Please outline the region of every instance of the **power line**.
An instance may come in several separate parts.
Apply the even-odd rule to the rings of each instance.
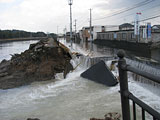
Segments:
[[[145,12],[152,9],[156,9],[155,8],[160,6],[160,4],[153,6],[152,7],[141,10],[139,11],[141,12],[145,11]],[[121,19],[128,16],[134,15],[136,13],[132,13],[127,15],[117,18],[119,19],[113,20],[112,19],[112,23],[114,21],[120,21],[120,19]],[[158,10],[158,12],[159,12],[159,11]],[[142,16],[143,16],[143,15],[142,14]]]
[[[85,25],[83,24],[86,23],[88,20],[88,17],[86,20],[85,18],[83,22],[80,22],[82,23],[78,25],[78,29],[83,26],[81,25]]]
[[[146,1],[141,2],[131,7],[119,10],[119,12],[112,13],[112,15],[101,18],[101,19],[105,19],[106,18],[115,16],[129,11],[138,7],[140,7],[144,5],[149,4],[149,3],[154,1],[156,0],[152,0],[150,1],[146,0]]]
[[[137,22],[142,22],[153,19],[160,17],[160,15],[156,15],[156,16],[151,17],[141,20],[140,20]],[[108,26],[108,28],[113,28],[118,26],[113,25],[112,26]],[[135,22],[131,21],[133,22],[129,22],[127,23],[133,24]],[[104,26],[105,26],[105,25],[104,24]]]
[[[160,17],[160,15],[157,15],[155,16],[141,20],[138,22],[142,22],[153,19]]]
[[[81,20],[78,19],[78,21],[81,21],[77,23],[79,24],[78,27],[82,24],[88,20],[88,18],[84,17],[86,18],[84,18]]]
[[[78,22],[77,27],[78,28],[82,26],[82,24],[83,24],[88,21],[88,17],[86,20],[86,16],[84,16],[82,17],[81,15],[80,19],[77,20],[81,22]]]
[[[138,22],[142,22],[153,19],[158,18],[160,17],[160,14],[159,14],[155,16],[154,16],[144,19],[138,21]],[[131,24],[135,22],[132,22],[134,21],[130,22]]]
[[[146,16],[142,15],[140,15],[144,18],[148,18]],[[154,20],[152,21],[158,22],[160,21]],[[158,12],[159,14],[159,11]]]
[[[104,19],[106,18],[115,16],[129,11],[136,8],[143,6],[152,2],[156,0],[146,0],[142,2],[136,4],[131,7],[130,7],[123,9],[120,10],[114,13],[111,14],[113,15],[109,15],[102,18],[95,19],[92,21]]]
[[[120,12],[117,13],[117,11],[115,14],[105,17],[106,18],[95,19],[92,21],[108,18],[106,17],[110,17],[121,14],[128,11],[136,8],[139,7],[143,6],[152,2],[156,0],[146,0],[142,2],[136,4],[131,7],[125,8],[126,9],[121,9]],[[155,6],[152,6],[149,10],[148,8],[146,9],[141,10],[143,11],[147,10],[147,11],[154,8],[159,6],[160,4],[159,4]],[[153,19],[155,19],[157,16],[154,16],[154,18],[153,17],[145,19],[143,21]],[[83,21],[85,22],[81,22],[83,23],[79,25],[78,24],[78,28],[81,28],[79,27],[83,25],[82,24],[84,24],[87,20]],[[127,16],[129,16],[135,14],[133,13],[128,15]],[[127,9],[128,9],[127,11],[123,11]],[[143,20],[139,21],[141,22]],[[125,17],[126,17],[126,16],[122,16]],[[120,19],[123,17],[119,18]],[[130,22],[133,23],[135,22]],[[159,17],[160,16],[158,16],[158,17]]]
[[[138,21],[138,22],[142,22],[153,19],[158,18],[160,17],[160,13],[159,15],[154,16],[144,19]],[[111,25],[113,26],[108,26],[108,28],[113,28],[118,26]],[[133,22],[129,22],[127,23],[133,24],[135,22],[131,21]]]

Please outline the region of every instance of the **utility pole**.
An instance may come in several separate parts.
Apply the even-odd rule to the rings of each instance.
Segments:
[[[59,26],[57,26],[57,39],[58,43],[59,41],[58,29]]]
[[[67,33],[66,25],[63,31],[64,31],[64,41],[66,38],[66,31]]]
[[[75,43],[76,41],[76,24],[77,20],[75,18],[75,26],[74,24],[75,28]]]
[[[90,37],[92,43],[92,9],[88,9],[90,10]]]
[[[72,46],[72,6],[71,8],[73,1],[74,0],[69,0],[68,2],[70,3],[68,3],[70,6],[70,36],[71,48]]]
[[[57,26],[57,36],[58,34],[58,30],[59,26]]]
[[[92,31],[92,9],[88,9],[90,10],[90,42],[91,48],[90,46],[90,51],[93,51],[93,44]]]

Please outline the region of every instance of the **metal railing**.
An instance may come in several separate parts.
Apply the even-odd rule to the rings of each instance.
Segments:
[[[120,88],[121,100],[122,114],[123,120],[131,120],[130,113],[130,107],[129,100],[132,100],[133,104],[133,120],[136,120],[136,104],[142,108],[142,120],[145,120],[145,112],[148,112],[152,117],[153,115],[153,120],[160,120],[160,113],[155,110],[136,97],[130,92],[129,93],[128,86],[128,82],[127,71],[130,71],[137,74],[147,78],[157,83],[160,83],[160,77],[140,70],[126,64],[126,60],[124,59],[124,55],[125,55],[124,51],[120,50],[117,55],[118,55],[119,59],[118,64],[119,73],[120,81]]]

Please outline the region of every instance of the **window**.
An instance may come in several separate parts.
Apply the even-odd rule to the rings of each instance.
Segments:
[[[135,38],[134,33],[131,33],[131,39],[134,39]]]
[[[114,33],[114,39],[118,38],[117,37],[117,33]]]
[[[103,38],[102,36],[102,39],[105,39],[105,34],[102,34]]]
[[[122,39],[126,39],[126,33],[122,33]]]
[[[97,38],[100,39],[100,34],[99,35],[98,33]]]

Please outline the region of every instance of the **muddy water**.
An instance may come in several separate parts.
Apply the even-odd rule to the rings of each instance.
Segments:
[[[120,101],[119,95],[117,91],[117,87],[113,88],[108,88],[105,86],[97,84],[93,82],[84,80],[83,78],[79,77],[79,75],[82,71],[71,73],[66,80],[61,80],[55,83],[54,82],[42,83],[35,83],[29,86],[14,89],[5,91],[0,91],[1,96],[0,98],[1,102],[0,113],[1,119],[9,120],[13,119],[20,120],[24,120],[28,117],[37,117],[43,120],[63,120],[61,119],[70,120],[87,120],[91,117],[103,117],[103,115],[107,112],[115,111],[120,112],[120,106],[119,99]]]
[[[118,92],[119,88],[119,85],[112,87],[107,87],[103,85],[95,83],[91,81],[81,78],[80,74],[88,68],[85,65],[85,59],[84,64],[80,65],[76,70],[68,74],[66,79],[63,79],[62,74],[57,74],[56,79],[59,81],[54,82],[54,80],[49,81],[45,82],[37,82],[30,85],[18,88],[6,90],[0,90],[0,120],[25,120],[30,117],[31,118],[38,118],[42,120],[89,120],[89,118],[94,117],[103,118],[104,114],[111,112],[117,112],[121,113],[120,102],[120,96]],[[135,95],[142,99],[149,104],[154,108],[160,111],[160,103],[159,101],[160,97],[145,89],[133,80],[131,76],[129,76],[129,86],[130,90],[134,92]],[[74,49],[76,49],[80,52],[84,54],[89,54],[90,52],[78,47]],[[79,59],[72,60],[72,64],[75,66],[80,62]],[[116,73],[118,71],[113,71]],[[149,89],[154,89],[153,87]],[[99,53],[96,54],[100,55]]]

